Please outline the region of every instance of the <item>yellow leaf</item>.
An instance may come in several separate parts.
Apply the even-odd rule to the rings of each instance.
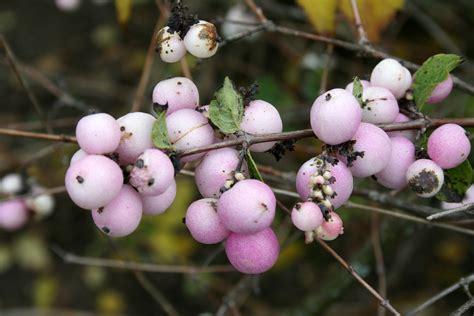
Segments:
[[[342,12],[344,16],[348,19],[352,26],[354,26],[353,9],[352,11],[351,0],[297,0],[298,5],[303,8],[311,23],[319,34],[334,35],[336,27],[336,19],[338,11]],[[402,8],[405,0],[357,0],[359,12],[361,16],[362,23],[370,41],[375,42],[379,40],[383,31],[398,10]]]
[[[330,35],[334,34],[336,23],[336,18],[337,0],[297,0],[298,5],[303,8],[311,23],[318,33]]]
[[[378,0],[357,0],[359,12],[361,17],[361,21],[370,41],[375,42],[379,40],[384,29],[390,22],[398,10],[402,8],[404,4],[404,0],[386,0],[382,1]],[[340,0],[340,9],[344,15],[348,18],[351,24],[354,25],[354,16],[350,0]]]
[[[120,25],[123,27],[127,25],[131,15],[132,10],[133,0],[115,0],[115,5],[116,9],[117,19]]]

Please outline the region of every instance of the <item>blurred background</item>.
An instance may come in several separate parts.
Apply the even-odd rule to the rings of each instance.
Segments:
[[[232,302],[225,315],[377,315],[377,302],[318,244],[304,245],[304,237],[288,226],[287,216],[280,211],[273,227],[279,230],[282,252],[276,266],[260,277],[247,278],[237,272],[200,274],[147,273],[145,283],[131,271],[87,265],[68,264],[52,250],[57,249],[80,256],[127,260],[172,265],[228,264],[221,245],[205,246],[194,242],[181,220],[189,204],[199,196],[192,177],[177,175],[178,195],[172,207],[163,215],[144,218],[137,231],[130,236],[110,241],[96,228],[89,213],[75,206],[64,192],[55,194],[55,212],[45,217],[32,216],[24,227],[14,232],[0,231],[0,315],[165,315],[162,305],[166,302],[183,315],[214,314],[226,302]],[[183,74],[180,64],[165,64],[152,52],[147,56],[156,25],[165,22],[166,2],[150,0],[83,0],[70,7],[54,0],[1,0],[0,5],[0,29],[17,61],[17,70],[28,84],[55,134],[73,135],[76,122],[92,109],[119,117],[127,113],[137,101],[141,111],[150,112],[152,87],[160,80]],[[258,97],[275,105],[280,110],[286,131],[309,128],[309,107],[322,90],[345,86],[355,75],[367,80],[377,59],[321,43],[274,33],[262,33],[225,45],[212,59],[198,60],[188,54],[186,61],[200,93],[202,104],[207,104],[226,75],[243,87],[258,81],[260,88]],[[374,257],[374,244],[380,244],[384,259],[388,299],[400,311],[408,311],[439,291],[474,271],[473,236],[355,209],[340,209],[346,233],[329,244],[342,256],[376,289],[379,280]],[[359,8],[371,42],[389,53],[419,64],[435,53],[461,54],[466,60],[454,73],[464,80],[473,83],[474,40],[474,2],[469,0],[436,1],[426,0],[359,0]],[[60,188],[71,156],[77,149],[76,145],[0,135],[0,176],[14,172],[21,174],[46,188]],[[291,1],[287,0],[256,0],[267,16],[277,24],[357,42],[348,0]],[[0,127],[40,132],[45,131],[36,111],[8,61],[3,47],[0,51]],[[276,187],[295,191],[291,180],[301,164],[319,152],[321,145],[312,139],[300,142],[278,162],[270,154],[259,154],[254,157],[262,167],[264,179]],[[244,1],[224,0],[185,1],[200,18],[216,23],[223,38],[242,31],[242,25],[223,23],[228,19],[256,23],[253,14],[246,11]],[[425,107],[424,112],[433,117],[474,117],[474,97],[456,89],[444,103]],[[446,315],[468,300],[466,294],[458,290],[419,315]],[[419,200],[413,193],[402,191],[396,197],[407,202],[440,207],[436,200]],[[371,178],[357,182],[356,187],[384,191]],[[149,65],[150,78],[138,89],[145,63]],[[382,206],[355,195],[353,200],[367,205]],[[282,198],[284,204],[291,208],[295,200]],[[155,296],[150,295],[147,284],[156,288]],[[461,224],[468,228],[474,228],[470,221]]]

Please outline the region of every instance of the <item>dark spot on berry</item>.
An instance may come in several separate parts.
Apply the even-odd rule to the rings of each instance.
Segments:
[[[140,169],[142,169],[144,167],[144,163],[143,159],[139,159],[135,162],[135,166]]]
[[[147,184],[149,187],[153,185],[155,181],[154,178],[152,178],[148,180]]]
[[[78,183],[82,184],[84,182],[84,178],[80,176],[77,176],[76,179],[78,182]]]
[[[331,100],[332,97],[330,93],[328,93],[327,95],[326,93],[325,100],[327,101]]]
[[[264,203],[261,203],[261,207],[262,205],[266,212],[268,210],[268,206]]]
[[[104,207],[99,207],[97,211],[99,214],[102,214],[104,210]]]
[[[123,131],[121,132],[125,131],[125,127],[123,126],[121,126],[120,129],[120,131]]]
[[[107,227],[105,226],[101,228],[104,233],[109,234],[110,233],[110,229]]]
[[[300,210],[301,208],[301,203],[297,203],[294,208],[297,210]]]
[[[424,169],[416,175],[410,178],[408,182],[409,185],[414,192],[420,194],[428,194],[432,192],[438,188],[439,184],[439,180],[434,171],[425,169]]]

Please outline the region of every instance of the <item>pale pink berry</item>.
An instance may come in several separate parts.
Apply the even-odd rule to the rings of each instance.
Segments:
[[[318,97],[313,104],[310,115],[312,129],[316,136],[322,141],[328,144],[333,145],[339,144],[350,140],[356,132],[361,122],[362,111],[356,98],[349,92],[343,89],[332,89]]]
[[[226,254],[230,262],[235,269],[242,273],[249,274],[259,274],[268,271],[276,262],[278,258],[280,249],[277,237],[271,228],[267,228],[254,234],[247,234],[231,233],[225,243],[225,248]]]
[[[207,118],[197,111],[189,109],[182,109],[172,113],[166,119],[166,123],[170,142],[171,142],[178,151],[183,151],[212,144],[214,141],[214,131],[210,125]],[[182,162],[189,162],[201,158],[205,153],[200,153],[180,158]]]
[[[243,118],[240,127],[242,131],[252,135],[262,135],[276,133],[281,133],[283,129],[283,124],[279,112],[274,106],[267,102],[262,100],[256,100],[250,102],[248,106],[245,109]],[[250,150],[256,152],[263,152],[272,148],[275,142],[267,142],[263,143],[260,143],[250,146]]]
[[[233,174],[238,166],[241,157],[237,150],[230,148],[221,148],[223,149],[214,150],[207,153],[195,170],[195,179],[199,191],[203,197],[211,197],[218,198],[221,194],[221,189],[225,184],[226,181],[232,179]],[[246,163],[243,161],[243,174],[247,175]]]
[[[375,124],[388,123],[392,123],[396,118],[399,112],[399,109],[397,101],[391,92],[387,89],[380,87],[370,87],[363,90],[363,97],[364,105],[362,109],[362,121],[365,122]]]
[[[388,136],[390,137],[401,136],[405,137],[410,140],[410,141],[415,142],[416,138],[416,130],[403,130],[399,131],[395,131],[387,132]],[[409,122],[410,120],[408,117],[401,113],[399,113],[396,118],[394,122],[395,123]]]
[[[335,165],[328,164],[331,175],[335,179],[334,183],[330,184],[336,195],[333,199],[332,196],[329,200],[334,208],[337,208],[343,205],[350,197],[353,189],[353,178],[351,172],[343,162],[339,160]],[[302,200],[307,200],[310,196],[311,188],[310,179],[313,174],[315,174],[318,169],[313,158],[303,164],[298,171],[296,181],[296,189]]]
[[[113,200],[103,207],[92,210],[92,217],[94,222],[99,229],[106,234],[112,237],[122,237],[130,234],[135,231],[139,224],[142,216],[142,202],[138,193],[129,185],[123,185],[122,189]]]
[[[360,152],[364,152],[364,157],[358,157],[349,168],[354,177],[367,177],[375,174],[383,170],[387,165],[391,156],[391,143],[387,134],[381,128],[369,123],[361,123],[359,128],[353,138],[356,142],[353,147],[354,150]]]
[[[372,86],[381,87],[385,88],[391,91],[397,100],[398,99],[402,98],[410,87],[411,83],[411,76],[410,72],[397,61],[393,59],[388,58],[379,62],[374,68],[371,74],[370,82]]]
[[[170,186],[174,178],[174,167],[168,156],[158,149],[146,149],[137,159],[130,174],[130,184],[138,190],[138,192],[146,196],[155,196],[165,192],[168,187]]]
[[[430,96],[427,100],[426,102],[430,104],[433,104],[438,103],[442,101],[448,97],[452,90],[453,86],[453,80],[451,75],[448,75],[447,79],[446,79],[437,85],[432,92]]]
[[[222,223],[217,213],[217,200],[212,198],[205,198],[193,202],[188,208],[186,213],[185,222],[186,225],[194,239],[199,242],[205,244],[213,244],[221,242],[229,236],[230,232]]]
[[[384,169],[375,175],[377,182],[389,189],[403,189],[407,184],[406,173],[411,164],[412,165],[415,160],[415,146],[411,141],[404,137],[400,136],[390,138],[392,148],[390,160]]]
[[[468,157],[471,149],[471,145],[469,139],[466,134],[466,131],[460,126],[456,124],[446,124],[435,129],[428,139],[427,151],[430,158],[443,169],[450,169],[456,167],[465,161]]]
[[[343,224],[342,220],[338,214],[334,212],[329,212],[328,216],[328,221],[324,220],[321,226],[316,229],[316,236],[321,239],[329,241],[336,239],[339,235],[343,234]]]
[[[306,231],[310,231],[314,230],[321,225],[324,219],[321,211],[319,207],[315,203],[311,202],[298,202],[292,210],[291,214],[291,218],[293,223],[299,230]]]
[[[65,180],[66,189],[73,202],[80,207],[86,209],[92,209],[104,206],[114,199],[121,189],[123,184],[123,174],[121,169],[115,162],[108,158],[100,155],[89,155],[70,165],[66,173]]]
[[[435,195],[439,192],[444,182],[444,175],[443,171],[436,163],[431,160],[427,159],[419,159],[414,162],[408,169],[406,175],[408,184],[413,191],[419,196],[425,198],[433,197]]]
[[[121,140],[116,152],[118,153],[121,165],[125,165],[133,163],[146,149],[153,148],[152,137],[152,130],[155,120],[153,116],[149,114],[141,112],[132,112],[123,116],[117,120],[119,124],[121,133]]]
[[[27,207],[24,201],[20,199],[15,199],[11,200],[0,202],[0,229],[3,229],[7,231],[14,231],[19,229],[27,223],[28,219],[28,212]]]
[[[190,79],[183,77],[176,77],[160,81],[153,89],[153,103],[161,106],[167,110],[167,115],[182,109],[196,109],[199,104],[199,93],[197,87]]]
[[[276,200],[275,196],[270,187],[264,183],[260,181],[252,179],[248,179],[237,182],[230,190],[223,193],[218,201],[218,214],[223,224],[231,231],[244,234],[251,234],[262,230],[270,226],[275,216]]]
[[[104,113],[96,113],[98,114],[93,114],[83,117],[78,123],[76,127],[76,136],[80,147],[88,154],[103,154],[110,153],[116,150],[119,145],[121,138],[120,128],[118,122],[111,115]]]
[[[154,196],[146,196],[142,195],[141,197],[143,205],[143,215],[157,215],[161,214],[167,210],[171,206],[175,199],[176,195],[176,182],[177,181],[173,180],[170,186],[162,193],[158,195]]]

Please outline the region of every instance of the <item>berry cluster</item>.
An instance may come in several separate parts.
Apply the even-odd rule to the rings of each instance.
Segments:
[[[378,183],[386,188],[400,190],[408,185],[420,197],[432,197],[440,191],[444,181],[443,169],[456,168],[468,158],[471,146],[465,130],[456,124],[447,124],[435,129],[428,139],[427,154],[430,159],[416,159],[415,146],[416,135],[414,131],[386,132],[374,124],[405,122],[411,120],[400,112],[398,100],[410,98],[409,94],[412,83],[412,77],[409,71],[394,59],[385,59],[374,67],[369,81],[360,81],[360,91],[355,91],[354,83],[347,84],[346,89],[333,89],[322,94],[315,101],[311,109],[311,126],[316,136],[327,145],[323,153],[303,164],[297,174],[296,187],[302,202],[296,204],[292,212],[292,220],[295,226],[306,233],[306,242],[311,242],[315,236],[327,240],[335,239],[343,231],[341,218],[333,211],[349,200],[353,187],[353,178],[373,177]],[[452,88],[452,79],[449,74],[447,79],[438,85],[433,91],[427,102],[432,103],[440,102],[448,96]]]
[[[174,167],[167,155],[153,146],[151,138],[152,129],[155,118],[149,114],[138,112],[132,112],[116,120],[112,116],[103,113],[93,114],[82,118],[78,123],[76,129],[76,136],[81,149],[73,155],[65,177],[66,190],[75,204],[82,208],[91,210],[93,221],[102,231],[110,236],[117,237],[125,236],[133,232],[138,226],[143,214],[148,215],[162,214],[174,201],[176,190],[176,184],[174,178]]]
[[[0,202],[0,228],[9,231],[14,231],[20,229],[27,223],[31,213],[38,219],[42,219],[48,217],[53,212],[55,205],[54,197],[46,192],[45,188],[36,183],[33,179],[26,179],[19,174],[13,173],[4,176],[0,181],[0,195],[6,199]]]
[[[192,55],[198,58],[207,58],[211,57],[217,52],[219,39],[215,25],[209,22],[202,20],[198,20],[184,32],[179,30],[173,29],[173,26],[167,26],[161,29],[158,33],[156,43],[156,51],[159,53],[161,60],[167,63],[174,63],[180,61],[185,55],[187,51]]]

